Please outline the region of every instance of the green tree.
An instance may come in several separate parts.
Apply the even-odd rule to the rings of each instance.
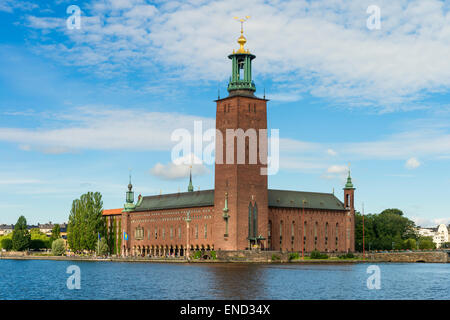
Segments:
[[[403,216],[403,211],[399,209],[395,208],[391,208],[383,210],[380,214],[394,214],[398,215]]]
[[[30,234],[27,229],[27,222],[24,216],[20,216],[18,219],[17,223],[15,225],[12,237],[12,249],[15,251],[22,251],[27,250],[30,248],[31,238]]]
[[[8,251],[12,249],[12,239],[9,237],[2,237],[1,241],[0,239],[0,244],[1,248],[6,250]]]
[[[47,235],[43,233],[38,228],[34,228],[30,230],[31,241],[30,244],[30,249],[35,250],[50,248],[51,248],[51,242]]]
[[[416,230],[414,222],[403,216],[403,212],[398,209],[387,209],[378,214],[368,214],[364,216],[364,235],[365,249],[368,250],[369,248],[375,250],[391,250],[394,244],[394,249],[403,249],[405,244],[404,240],[411,239],[417,239],[418,236]],[[358,212],[355,213],[355,247],[357,251],[362,251],[362,215]]]
[[[60,234],[61,231],[60,226],[59,224],[55,224],[52,229],[52,233],[50,239],[51,243],[52,242],[55,240],[60,238],[61,237]]]
[[[107,245],[107,240],[104,238],[103,238],[99,241],[98,242],[98,254],[102,256],[107,255],[109,252],[108,243]]]
[[[432,237],[420,237],[419,242],[419,249],[426,249],[424,250],[430,249],[434,249],[436,248],[436,244],[433,242]]]
[[[117,254],[117,223],[115,217],[113,220],[113,240],[112,244],[113,248],[112,252],[113,254]]]
[[[122,238],[123,236],[121,222],[121,218],[119,218],[119,222],[118,235],[118,249],[117,251],[119,255],[121,251]]]
[[[65,243],[63,239],[60,238],[55,240],[52,243],[52,254],[55,255],[60,256],[64,254],[66,250],[65,247]]]
[[[67,238],[69,246],[72,250],[77,251],[87,250],[93,252],[96,250],[98,234],[99,232],[102,238],[106,236],[106,222],[102,214],[103,208],[102,195],[98,192],[89,192],[82,195],[80,198],[73,201],[68,223],[68,233]]]
[[[406,241],[405,239],[404,248],[406,249],[413,250],[417,248],[417,244],[415,239],[407,239]]]

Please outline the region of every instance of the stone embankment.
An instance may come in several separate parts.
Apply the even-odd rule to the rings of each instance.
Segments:
[[[447,252],[439,251],[432,251],[428,252],[388,252],[370,253],[366,254],[366,259],[371,261],[384,262],[416,262],[439,263],[443,263],[450,262],[449,255]],[[361,253],[358,257],[362,258]]]
[[[105,261],[126,262],[185,263],[189,262],[202,263],[305,263],[350,263],[373,262],[385,262],[408,263],[422,262],[431,263],[445,263],[450,262],[450,257],[448,253],[441,251],[419,252],[390,252],[366,253],[365,258],[360,254],[356,254],[356,259],[336,259],[337,254],[330,254],[330,258],[317,260],[307,259],[303,260],[301,259],[289,260],[289,252],[269,251],[216,251],[217,259],[200,260],[191,259],[188,261],[182,257],[180,258],[159,258],[137,257],[110,257],[106,258],[87,256],[63,256],[37,255],[27,252],[0,252],[0,259],[35,260],[54,260],[77,261]]]

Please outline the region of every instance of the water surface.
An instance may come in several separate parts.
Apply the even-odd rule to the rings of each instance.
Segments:
[[[381,289],[370,291],[367,287],[367,268],[370,264],[309,265],[287,264],[195,264],[96,262],[30,260],[0,260],[0,299],[167,299],[171,300],[184,299],[293,299],[297,300],[310,299],[450,299],[450,264],[406,263],[378,263],[381,273]],[[71,274],[65,272],[70,265],[77,265],[81,271],[81,290],[69,290],[66,283]]]

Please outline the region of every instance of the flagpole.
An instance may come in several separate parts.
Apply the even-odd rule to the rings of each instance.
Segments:
[[[365,242],[364,227],[364,203],[362,203],[362,210],[363,226],[363,260],[365,260]]]

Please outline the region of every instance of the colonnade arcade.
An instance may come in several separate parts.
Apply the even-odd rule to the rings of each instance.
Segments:
[[[186,246],[180,245],[135,245],[131,248],[127,248],[126,246],[123,246],[123,252],[125,256],[130,256],[153,257],[184,257],[187,255],[187,251]],[[190,245],[190,253],[197,251],[210,251],[214,250],[214,245]]]

